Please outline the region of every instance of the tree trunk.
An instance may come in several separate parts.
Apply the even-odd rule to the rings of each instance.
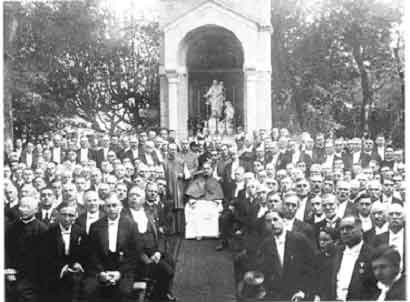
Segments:
[[[363,63],[362,54],[360,47],[361,47],[360,43],[356,40],[353,44],[353,56],[358,66],[361,80],[362,98],[363,98],[361,106],[361,127],[362,133],[369,130],[369,120],[368,115],[369,117],[368,111],[372,103],[372,92],[370,88],[369,79],[368,74]]]
[[[17,26],[18,28],[17,11],[20,4],[17,2],[13,3],[9,2],[4,4],[4,95],[3,99],[4,105],[3,109],[4,111],[4,139],[9,141],[9,139],[13,140],[13,114],[12,105],[13,95],[12,91],[15,84],[12,78],[12,57],[14,53],[13,43],[16,36]]]

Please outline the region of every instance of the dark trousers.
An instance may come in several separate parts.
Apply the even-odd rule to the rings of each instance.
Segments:
[[[175,233],[178,234],[184,234],[185,230],[185,218],[184,209],[174,209],[174,225]]]
[[[84,281],[84,294],[89,302],[127,302],[136,301],[133,297],[133,290],[134,274],[127,274],[122,276],[118,284],[114,286],[106,286],[102,284],[97,280],[96,276],[87,276]]]
[[[85,298],[82,296],[82,289],[83,281],[82,283],[83,275],[81,274],[77,274],[73,275],[66,275],[63,279],[47,284],[47,289],[43,291],[41,302],[54,302],[56,301],[61,302],[74,302],[81,301]]]
[[[6,295],[6,302],[35,302],[40,301],[39,296],[39,286],[36,282],[31,280],[25,276],[17,275],[17,280],[13,282],[6,281],[6,287],[5,285]]]
[[[171,291],[174,274],[175,267],[173,261],[167,256],[163,256],[158,264],[152,263],[148,265],[147,269],[148,277],[154,281],[153,296],[160,297],[164,296]]]
[[[224,209],[221,214],[219,218],[220,236],[221,240],[226,240],[230,237],[232,236],[234,219],[233,218],[233,212],[228,209]]]

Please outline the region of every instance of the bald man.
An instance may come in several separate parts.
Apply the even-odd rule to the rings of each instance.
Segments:
[[[40,301],[39,296],[41,287],[40,278],[41,267],[39,266],[41,253],[40,246],[42,237],[47,230],[47,225],[36,219],[35,214],[38,208],[38,200],[30,196],[26,196],[21,199],[19,205],[19,219],[12,223],[5,233],[5,252],[6,284],[6,293],[7,301],[28,301],[33,302]]]

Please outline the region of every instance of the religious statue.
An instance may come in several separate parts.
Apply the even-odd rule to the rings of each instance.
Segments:
[[[231,135],[232,135],[233,131],[233,124],[235,112],[235,110],[231,102],[230,101],[226,101],[225,103],[224,114],[224,120],[226,132],[226,134]]]
[[[213,84],[212,85],[204,96],[206,99],[206,104],[210,106],[210,114],[207,114],[208,123],[208,127],[211,133],[212,134],[216,134],[215,133],[218,128],[219,121],[222,117],[224,101],[225,99],[224,86],[222,81],[218,82],[217,80],[213,80]]]

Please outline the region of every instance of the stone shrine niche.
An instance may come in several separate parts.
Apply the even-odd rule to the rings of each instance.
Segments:
[[[213,78],[226,83],[227,98],[231,98],[247,132],[262,128],[270,128],[271,122],[271,46],[270,42],[272,29],[270,23],[270,0],[239,1],[235,0],[161,0],[161,17],[160,23],[163,34],[161,44],[160,72],[161,78],[160,100],[161,104],[161,125],[176,130],[177,136],[182,137],[188,135],[188,120],[194,115],[205,116],[201,106],[203,90],[210,86]]]

